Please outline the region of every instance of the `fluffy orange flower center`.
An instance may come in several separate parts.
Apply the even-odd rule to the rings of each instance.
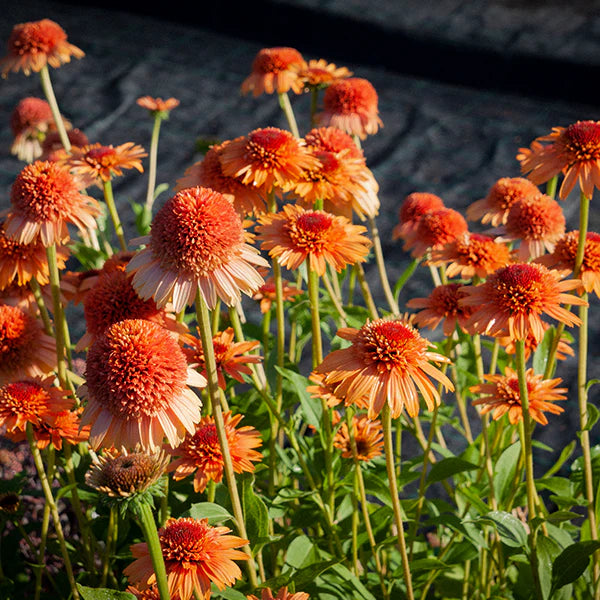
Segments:
[[[287,156],[288,152],[288,144],[292,141],[291,134],[287,131],[271,127],[252,131],[247,137],[247,151],[251,160],[256,163],[262,164],[263,168],[268,169],[277,168],[280,164],[282,155]]]
[[[0,419],[5,418],[10,415],[15,415],[26,421],[37,423],[40,416],[47,412],[51,401],[48,392],[38,383],[26,381],[19,381],[0,388]]]
[[[244,243],[244,231],[239,217],[230,202],[221,194],[206,188],[195,187],[182,190],[169,200],[155,216],[152,225],[150,244],[155,257],[161,260],[163,266],[170,270],[192,274],[196,276],[205,276],[229,261],[230,256]]]
[[[219,536],[215,534],[214,529],[209,526],[206,520],[199,521],[189,518],[181,518],[172,521],[159,531],[159,537],[164,558],[166,562],[173,561],[178,564],[203,562],[210,559],[211,542]]]
[[[64,168],[53,162],[43,161],[36,161],[23,169],[17,177],[11,189],[11,202],[16,212],[22,214],[29,220],[36,222],[55,221],[70,213],[72,209],[72,199],[74,195],[78,196],[79,192],[75,181],[71,174]]]
[[[44,19],[39,21],[20,24],[15,26],[8,40],[8,48],[10,53],[14,55],[19,55],[50,54],[61,44],[65,42],[67,38],[65,31],[56,23],[48,19]]]
[[[335,127],[322,127],[313,129],[306,134],[304,138],[307,145],[315,149],[327,152],[337,153],[346,150],[346,156],[354,158],[364,158],[362,151],[357,146],[351,136],[343,131]]]
[[[505,267],[492,274],[488,280],[490,291],[498,305],[508,310],[511,314],[541,312],[546,300],[543,296],[549,274],[544,272],[537,265],[520,263]]]
[[[88,332],[94,336],[98,336],[108,327],[114,323],[127,319],[151,319],[162,312],[157,308],[153,299],[145,300],[141,299],[131,284],[131,279],[123,270],[115,270],[102,275],[98,282],[86,295],[84,301],[84,314]]]
[[[293,221],[288,221],[286,228],[289,236],[295,246],[310,253],[322,249],[328,239],[326,234],[331,226],[333,220],[333,216],[327,213],[316,211],[306,211]]]
[[[45,124],[52,121],[52,113],[49,105],[45,100],[34,97],[28,97],[20,101],[11,116],[10,124],[14,135],[16,135],[27,129],[41,124]]]
[[[559,265],[568,265],[572,269],[574,268],[579,244],[579,231],[573,231],[568,233],[559,240],[556,245],[553,253]],[[588,271],[600,273],[600,234],[593,232],[587,232],[582,267],[582,272]]]
[[[0,255],[3,261],[13,263],[30,259],[40,252],[40,249],[44,250],[40,242],[34,242],[31,244],[22,244],[16,241],[6,237],[1,224],[0,225]]]
[[[417,231],[417,240],[431,247],[438,247],[454,240],[460,235],[466,232],[468,228],[467,224],[461,214],[452,209],[443,208],[424,214],[418,222]]]
[[[6,305],[0,305],[0,362],[3,371],[8,372],[19,369],[27,362],[38,341],[40,330],[36,325],[35,319],[27,314],[17,307]]]
[[[323,102],[325,110],[335,114],[368,114],[377,112],[378,97],[374,88],[370,82],[364,79],[358,78],[350,78],[332,84],[326,91],[324,95]]]
[[[366,364],[375,364],[379,371],[391,371],[392,369],[409,370],[410,366],[415,364],[415,356],[423,355],[427,348],[427,341],[420,337],[416,330],[400,322],[394,321],[376,321],[365,325],[358,331],[358,339],[364,353],[364,360]]]
[[[527,240],[541,240],[564,233],[565,225],[565,217],[559,204],[548,196],[541,194],[535,194],[527,197],[513,204],[508,214],[506,226],[507,231],[510,235]]]
[[[254,60],[252,66],[252,70],[257,73],[266,74],[272,73],[275,74],[288,69],[294,64],[299,64],[303,63],[302,55],[295,49],[287,47],[275,47],[273,48],[266,48],[259,51]]]
[[[516,202],[533,193],[539,193],[538,189],[530,180],[523,178],[518,177],[514,178],[501,178],[493,185],[488,195],[488,201],[491,206],[499,211],[507,211]]]
[[[90,395],[113,415],[128,419],[137,419],[143,416],[154,416],[163,410],[167,410],[173,398],[181,394],[187,378],[187,361],[177,342],[170,333],[159,325],[149,321],[135,319],[117,322],[108,328],[101,337],[96,340],[89,350],[86,365],[86,375],[88,391]]]
[[[401,223],[412,222],[429,212],[444,208],[443,200],[438,196],[434,194],[423,192],[414,192],[406,197],[399,210],[399,219]]]
[[[221,464],[222,460],[222,455],[217,433],[216,426],[214,423],[206,423],[198,427],[192,438],[189,438],[184,442],[186,455],[193,459],[199,459],[203,461],[213,460]]]
[[[571,154],[569,163],[581,162],[600,159],[600,122],[597,122],[588,120],[575,123],[568,126],[563,133],[562,140],[565,149]]]
[[[459,305],[459,299],[465,296],[465,293],[459,291],[463,284],[452,283],[451,284],[441,285],[434,288],[429,297],[430,303],[430,308],[437,313],[446,317],[461,315],[470,312],[469,307],[463,307]]]

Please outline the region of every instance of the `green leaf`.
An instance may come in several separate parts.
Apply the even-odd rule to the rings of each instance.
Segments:
[[[518,460],[521,453],[521,443],[518,441],[506,448],[499,457],[495,465],[493,478],[495,494],[500,503],[507,497],[512,490],[515,475],[518,464]]]
[[[589,541],[577,542],[564,549],[555,559],[552,566],[552,593],[566,585],[573,582],[583,574],[588,566],[590,561],[590,557],[596,550],[600,549],[600,541],[590,540]]]
[[[491,511],[485,515],[476,519],[479,521],[491,523],[496,529],[500,537],[502,542],[511,547],[523,547],[527,546],[527,533],[522,522],[511,514],[504,511]]]
[[[552,587],[552,564],[557,555],[561,552],[561,548],[557,542],[548,537],[543,536],[539,536],[537,542],[537,557],[539,578],[544,598],[548,598]]]
[[[84,600],[135,600],[135,596],[130,593],[104,588],[90,588],[77,583],[77,588]]]
[[[353,600],[377,600],[361,582],[356,575],[355,575],[342,564],[336,564],[330,569],[343,579],[343,580],[348,581],[352,584],[352,596]]]
[[[589,390],[592,386],[600,383],[600,379],[590,379],[586,384],[586,392],[589,391]]]
[[[251,473],[245,473],[242,477],[242,505],[246,526],[247,535],[252,547],[258,539],[267,537],[269,528],[269,520],[267,507],[263,500],[253,491],[254,477]]]
[[[549,477],[553,475],[560,470],[563,465],[570,457],[574,451],[576,447],[576,441],[574,440],[562,449],[560,456],[553,466],[552,465],[544,475],[544,478]]]
[[[479,466],[457,457],[452,457],[441,460],[433,465],[427,477],[427,483],[439,482],[459,473],[476,469]]]
[[[584,430],[591,430],[598,420],[600,416],[600,412],[596,406],[589,401],[587,404],[587,422]]]
[[[224,508],[217,504],[209,502],[194,503],[187,512],[190,517],[196,519],[202,519],[207,518],[210,524],[217,522],[221,522],[229,520],[233,520],[233,516]]]
[[[555,334],[555,328],[550,325],[546,331],[541,343],[539,343],[533,354],[532,366],[536,374],[544,374],[546,368],[549,352],[554,340]]]
[[[221,591],[219,591],[215,584],[211,584],[211,590],[212,594],[211,597],[216,598],[222,598],[225,600],[247,600],[247,596],[239,591],[231,588],[227,588]]]

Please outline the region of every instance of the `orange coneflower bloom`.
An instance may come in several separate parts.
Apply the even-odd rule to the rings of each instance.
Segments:
[[[45,136],[41,144],[42,150],[40,160],[57,161],[63,160],[69,155],[65,150],[58,131],[49,131]],[[80,147],[89,145],[89,140],[87,134],[76,128],[67,130],[67,136],[72,147]]]
[[[244,384],[243,374],[250,375],[252,371],[248,364],[262,362],[262,356],[245,354],[261,345],[259,341],[234,342],[234,329],[230,327],[223,332],[219,332],[212,338],[219,385],[222,389],[226,388],[225,374]],[[206,367],[204,353],[200,336],[200,330],[197,329],[198,337],[188,334],[182,336],[182,341],[192,347],[183,349],[189,363],[206,377]]]
[[[144,243],[148,246],[136,254],[127,266],[127,271],[134,274],[133,285],[142,299],[153,297],[158,307],[163,307],[171,297],[174,310],[178,312],[193,302],[199,292],[210,309],[214,308],[219,296],[228,307],[239,303],[242,292],[250,295],[265,282],[254,266],[268,266],[267,261],[259,255],[258,250],[246,243],[244,230],[239,216],[231,204],[223,195],[208,188],[195,187],[182,190],[167,201],[154,217],[150,235],[139,239],[140,243]]]
[[[161,445],[165,436],[172,447],[178,446],[187,431],[193,432],[200,419],[200,398],[187,386],[204,387],[207,382],[199,373],[188,367],[186,359],[174,335],[156,323],[139,318],[116,322],[94,341],[87,354],[85,378],[86,382],[80,389],[81,395],[88,397],[81,424],[91,424],[90,443],[93,448],[116,446],[135,447],[138,443],[144,448],[152,448]]]
[[[208,524],[208,519],[197,520],[190,518],[169,519],[158,533],[167,573],[169,592],[172,598],[177,597],[181,600],[190,600],[196,591],[203,600],[209,600],[211,593],[211,581],[220,590],[233,585],[243,575],[234,560],[249,560],[249,555],[242,551],[234,549],[248,544],[248,540],[229,534],[231,530],[226,527],[213,527]],[[131,552],[136,560],[123,570],[130,583],[138,584],[138,588],[150,587],[156,580],[147,543],[138,543],[131,546]]]
[[[254,214],[259,214],[267,210],[266,200],[254,186],[243,184],[239,179],[231,176],[225,175],[221,163],[221,157],[223,150],[230,142],[226,141],[220,144],[211,146],[202,160],[189,167],[185,172],[183,177],[177,180],[176,192],[186,188],[199,186],[210,188],[224,195],[232,204],[241,217]]]
[[[23,71],[25,75],[29,75],[31,71],[38,72],[47,65],[56,68],[71,61],[71,57],[82,58],[85,54],[81,49],[67,42],[67,36],[64,30],[56,23],[48,19],[38,21],[22,23],[14,26],[8,41],[8,55],[0,61],[2,76],[6,77],[10,71],[16,72]]]
[[[54,413],[70,409],[73,405],[73,399],[68,397],[69,393],[52,385],[53,377],[20,380],[0,386],[0,426],[6,427],[6,432],[25,431],[28,422],[36,427]]]
[[[352,217],[352,209],[356,206],[362,217],[364,216],[361,206],[354,200],[368,193],[359,179],[365,166],[363,159],[350,156],[347,151],[336,153],[309,146],[309,149],[318,161],[318,166],[304,170],[300,178],[287,189],[291,197],[297,199],[301,205],[312,208],[316,201],[322,200],[327,211],[350,218]]]
[[[322,373],[312,372],[309,377],[309,381],[313,384],[306,387],[306,391],[309,392],[312,398],[323,399],[330,408],[338,405],[342,403],[346,406],[353,404],[360,409],[367,409],[369,405],[368,399],[368,395],[361,397],[353,397],[351,401],[344,395],[342,395],[338,392],[339,384],[326,383],[326,375]]]
[[[28,244],[22,244],[6,236],[2,219],[0,219],[0,289],[4,289],[15,283],[20,286],[28,284],[33,278],[42,286],[49,282],[49,272],[46,249],[39,238]],[[57,249],[57,265],[59,270],[64,268],[68,255],[68,249],[60,245]]]
[[[466,232],[442,247],[431,251],[431,258],[427,263],[436,266],[446,264],[446,275],[450,278],[457,276],[466,279],[471,279],[476,276],[483,279],[498,269],[512,262],[510,248],[505,244],[483,234]]]
[[[307,62],[295,64],[292,67],[307,90],[325,87],[336,81],[350,77],[354,74],[345,67],[338,67],[333,63],[329,63],[323,59],[312,59]]]
[[[467,296],[462,288],[462,284],[456,283],[451,283],[436,286],[427,298],[412,298],[405,305],[410,308],[422,308],[414,317],[414,322],[420,327],[428,327],[434,330],[442,321],[444,335],[449,336],[455,332],[457,325],[464,332],[468,332],[467,323],[472,314],[474,309],[468,306],[462,306],[458,300]]]
[[[128,274],[121,268],[111,270],[101,270],[92,287],[88,289],[83,298],[83,306],[86,325],[86,332],[76,346],[76,350],[81,350],[87,347],[112,324],[127,319],[143,319],[155,322],[168,329],[183,334],[187,329],[183,324],[176,321],[174,313],[166,308],[158,308],[153,299],[144,300],[139,297],[132,284],[132,276]],[[90,282],[91,277],[85,280],[86,284]]]
[[[45,333],[41,322],[33,316],[18,307],[0,303],[0,382],[13,381],[23,377],[41,377],[49,374],[57,365],[56,347],[54,339]]]
[[[421,336],[417,330],[404,320],[377,319],[366,323],[361,329],[345,328],[339,329],[336,335],[352,343],[349,347],[331,352],[317,368],[316,372],[326,374],[325,383],[340,383],[335,392],[345,396],[347,402],[352,403],[355,398],[361,398],[366,395],[369,400],[368,418],[375,419],[387,401],[393,418],[397,418],[405,407],[411,417],[417,416],[419,410],[418,389],[431,411],[440,400],[439,393],[429,378],[433,378],[442,384],[446,390],[454,390],[452,382],[429,361],[449,363],[449,359],[441,354],[428,351],[430,342]]]
[[[580,319],[560,305],[588,305],[585,301],[575,295],[565,293],[580,286],[580,280],[561,280],[560,274],[536,263],[515,263],[502,268],[491,274],[485,282],[479,285],[462,287],[468,295],[460,301],[463,306],[472,306],[476,309],[466,325],[474,328],[476,332],[496,336],[508,336],[517,340],[525,340],[530,333],[538,343],[543,338],[544,330],[541,315],[546,315],[569,326],[580,325]]]
[[[577,291],[580,295],[584,291],[589,293],[594,292],[600,297],[600,234],[593,232],[587,232],[584,247],[583,261],[578,276],[582,284]],[[563,237],[556,242],[553,252],[537,259],[534,261],[543,264],[547,267],[561,272],[566,275],[574,271],[579,242],[579,231],[575,230],[566,233]]]
[[[148,155],[142,147],[131,142],[127,142],[116,147],[111,145],[105,146],[98,143],[80,147],[75,146],[71,148],[71,153],[58,162],[67,166],[73,175],[77,177],[84,188],[95,184],[101,187],[103,182],[107,182],[114,177],[123,175],[123,169],[135,169],[142,173],[143,169],[141,159]]]
[[[223,172],[226,176],[237,178],[245,185],[254,186],[261,194],[265,195],[275,191],[285,191],[302,176],[304,170],[318,167],[318,161],[306,147],[305,141],[292,135],[289,131],[273,127],[269,127],[254,130],[247,135],[236,138],[223,147],[220,154],[220,158]]]
[[[306,210],[299,206],[286,204],[281,212],[262,215],[258,218],[259,224],[256,228],[257,239],[262,241],[261,248],[269,251],[270,256],[277,259],[281,265],[295,271],[307,258],[311,269],[322,276],[328,263],[339,272],[347,265],[365,261],[371,244],[370,240],[364,234],[366,227],[352,224],[348,219],[319,210]]]
[[[416,258],[423,257],[430,249],[433,250],[439,249],[468,232],[468,226],[463,216],[457,210],[446,208],[442,208],[423,214],[419,219],[413,234],[405,237],[405,242],[403,248],[406,251],[411,250],[411,255]]]
[[[254,294],[252,298],[260,303],[259,305],[262,315],[270,311],[273,303],[276,299],[276,289],[274,277],[270,277],[265,282]],[[282,295],[284,301],[294,299],[296,296],[301,295],[303,291],[294,286],[290,285],[288,281],[282,280]]]
[[[379,116],[378,105],[378,95],[373,86],[368,80],[361,78],[349,78],[334,82],[326,89],[323,99],[323,111],[316,115],[317,122],[322,126],[332,126],[364,140],[369,135],[374,135],[383,124]]]
[[[514,425],[522,418],[522,408],[518,378],[518,374],[507,366],[504,375],[486,375],[485,379],[489,382],[470,387],[470,391],[483,396],[472,404],[482,406],[481,414],[492,412],[493,419],[497,420],[507,413],[510,423]],[[563,381],[559,378],[544,381],[543,375],[536,375],[532,369],[528,369],[526,374],[529,408],[529,413],[534,420],[545,426],[548,422],[544,411],[559,414],[563,412],[563,408],[551,403],[561,400],[565,400],[567,389],[556,387]]]
[[[432,193],[422,192],[414,192],[406,196],[399,209],[398,215],[399,221],[392,231],[392,240],[402,239],[406,240],[413,235],[421,217],[428,213],[445,208],[444,201],[438,196]]]
[[[289,593],[288,590],[287,585],[279,590],[276,596],[272,595],[275,593],[271,589],[267,588],[263,588],[261,591],[261,600],[309,600],[309,594],[303,592]],[[260,600],[253,594],[246,596],[247,600]]]
[[[262,48],[254,58],[252,65],[252,72],[244,81],[241,86],[241,92],[245,94],[251,91],[255,97],[263,93],[271,94],[276,93],[285,93],[291,89],[298,94],[303,91],[303,83],[294,67],[305,65],[305,62],[300,52],[293,48],[287,47]]]
[[[474,202],[468,207],[466,212],[468,220],[480,220],[484,224],[489,223],[495,227],[506,222],[506,219],[511,206],[516,202],[530,195],[539,193],[539,189],[530,180],[519,177],[510,178],[504,177],[496,181],[489,191],[486,197]]]
[[[378,196],[379,186],[371,170],[367,167],[365,157],[362,151],[355,143],[350,135],[334,127],[321,127],[311,129],[304,137],[307,146],[313,150],[336,154],[353,163],[360,163],[360,168],[356,167],[352,169],[346,174],[349,179],[349,192],[352,208],[362,220],[365,216],[374,217],[379,213],[380,203]],[[324,204],[325,209],[331,212],[335,212],[332,208],[333,204],[326,200]]]
[[[12,186],[10,198],[12,207],[6,218],[5,229],[7,236],[25,244],[31,243],[39,236],[44,246],[63,243],[69,239],[67,224],[74,224],[83,236],[87,236],[87,230],[97,228],[95,217],[101,213],[97,200],[79,193],[79,187],[74,177],[62,166],[54,162],[44,161],[35,161],[20,172]]]
[[[14,109],[10,120],[10,124],[14,138],[11,148],[11,154],[16,155],[19,159],[29,163],[41,156],[43,152],[42,145],[43,141],[49,132],[55,130],[55,124],[51,109],[47,101],[34,97],[28,97],[21,100]],[[68,130],[72,125],[63,117],[63,123]]]
[[[154,98],[150,96],[143,96],[136,100],[137,105],[150,111],[151,115],[156,115],[157,113],[163,118],[168,116],[169,112],[181,104],[179,100],[173,97],[164,100],[160,97]]]
[[[80,418],[83,411],[83,406],[76,409],[53,412],[39,424],[33,427],[33,432],[39,449],[44,449],[51,443],[56,450],[62,450],[63,441],[73,445],[89,440],[90,426],[81,426]]]
[[[169,470],[174,472],[173,476],[174,480],[180,480],[194,473],[194,490],[198,493],[203,492],[210,480],[219,483],[223,478],[224,461],[213,416],[205,416],[197,426],[195,433],[188,435],[177,449],[169,451],[177,457],[170,465]],[[233,467],[236,473],[253,472],[255,468],[253,462],[262,460],[262,454],[254,449],[263,445],[260,434],[253,426],[236,427],[244,416],[240,414],[233,416],[228,412],[223,415],[226,435]]]
[[[600,188],[600,122],[589,120],[575,122],[567,127],[553,127],[550,134],[536,138],[531,144],[529,148],[521,148],[517,157],[521,164],[521,172],[537,185],[542,184],[561,172],[565,175],[559,190],[559,199],[565,199],[578,181],[582,193],[591,200],[594,188]],[[550,142],[544,145],[540,142]]]
[[[384,444],[383,431],[380,420],[371,420],[364,414],[353,416],[352,420],[353,434],[356,445],[358,460],[365,461],[369,461],[378,456],[382,455]],[[350,437],[347,423],[343,422],[336,432],[333,441],[334,446],[342,451],[342,458],[353,458]],[[333,420],[334,424],[338,423],[340,419],[340,415],[335,410]]]
[[[495,232],[500,234],[500,240],[505,241],[521,240],[516,255],[519,261],[524,261],[541,256],[546,251],[553,251],[555,243],[564,235],[566,222],[562,209],[557,202],[545,194],[537,193],[517,201],[511,207],[507,216],[505,225]]]

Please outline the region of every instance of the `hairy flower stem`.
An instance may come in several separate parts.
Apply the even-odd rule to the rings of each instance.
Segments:
[[[49,336],[54,336],[53,326],[46,306],[42,294],[40,286],[34,276],[29,282],[29,286],[33,294],[41,316],[45,331]]]
[[[137,503],[137,514],[139,518],[139,523],[143,533],[149,552],[156,579],[160,600],[170,600],[170,595],[166,570],[163,554],[157,529],[152,510],[149,504],[144,502]]]
[[[159,114],[155,114],[151,139],[149,154],[148,181],[148,185],[144,209],[148,215],[151,215],[154,202],[154,196],[156,183],[157,161],[157,153],[160,128],[163,117]]]
[[[406,588],[406,596],[408,600],[414,600],[411,571],[406,545],[404,531],[404,526],[402,516],[402,510],[399,497],[394,461],[394,452],[392,430],[392,420],[389,406],[386,403],[382,412],[382,420],[384,435],[384,443],[386,467],[391,493],[392,503],[395,522],[397,530],[398,546],[401,556],[402,569]]]
[[[50,515],[50,506],[46,501],[44,505],[41,525],[39,551],[38,550],[39,560],[39,567],[35,571],[35,585],[34,600],[39,600],[41,595],[42,587],[42,577],[45,571],[44,566],[44,558],[46,547]],[[54,477],[55,465],[55,454],[52,447],[47,456],[47,477],[52,481]]]
[[[48,68],[45,64],[40,71],[40,78],[43,91],[50,107],[61,142],[65,150],[69,153],[71,149],[71,145],[58,105],[53,89]]]
[[[288,122],[288,125],[292,134],[296,137],[299,137],[299,132],[298,128],[291,104],[287,92],[283,92],[278,94],[279,104]]]
[[[369,217],[368,220],[370,228],[371,239],[373,243],[373,247],[378,271],[384,294],[389,306],[391,314],[398,315],[400,311],[395,297],[390,285],[385,266],[385,262],[382,249],[379,231],[374,217]]]
[[[196,299],[196,312],[205,360],[207,384],[214,419],[224,464],[224,470],[231,502],[239,534],[243,539],[248,539],[240,497],[235,479],[235,475],[227,438],[220,399],[220,391],[218,383],[217,370],[212,339],[209,310],[199,290]],[[249,545],[247,544],[242,548],[249,557],[247,564],[248,575],[253,588],[258,587],[258,580],[255,563]]]
[[[56,502],[53,495],[50,482],[47,477],[40,451],[35,440],[32,427],[28,422],[26,430],[27,437],[34,462],[42,488],[46,502],[49,506],[56,534],[58,539],[62,557],[64,562],[65,569],[70,586],[72,595],[74,600],[79,600],[80,596],[77,588],[61,522]]]
[[[364,298],[370,315],[372,319],[378,319],[379,317],[378,311],[374,301],[367,282],[362,264],[356,262],[355,267],[357,276],[360,288]]]
[[[104,197],[118,240],[122,251],[127,251],[127,243],[125,239],[123,229],[116,206],[113,193],[112,184],[110,180],[103,182],[103,187]]]
[[[111,559],[113,544],[116,536],[117,510],[115,506],[110,506],[109,519],[107,529],[107,533],[105,545],[105,550],[102,562],[102,570],[100,587],[105,588],[107,582]]]
[[[536,495],[534,475],[531,436],[532,432],[526,375],[525,344],[524,340],[515,340],[516,352],[516,363],[519,386],[519,394],[522,410],[522,418],[519,422],[519,431],[522,447],[522,455],[525,466],[526,489],[528,512],[528,521],[530,528],[529,540],[531,564],[536,597],[541,600],[543,596],[539,578],[535,529],[532,524],[536,516]]]

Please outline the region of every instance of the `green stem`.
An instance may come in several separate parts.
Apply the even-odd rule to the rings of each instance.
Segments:
[[[151,214],[154,202],[154,195],[156,182],[157,160],[157,153],[160,128],[162,119],[159,115],[155,114],[149,154],[148,185],[145,204],[145,209],[148,214]]]
[[[46,547],[50,515],[50,505],[46,502],[43,509],[42,521],[40,534],[39,557],[39,567],[35,572],[35,585],[34,600],[40,600],[41,591],[42,577],[44,573],[44,559]],[[51,481],[54,477],[54,452],[52,451],[48,453],[47,468],[48,476]]]
[[[65,150],[69,153],[71,149],[71,145],[58,105],[53,89],[48,68],[46,64],[40,71],[40,76],[42,88],[45,96],[51,109],[52,115],[56,125],[61,142]]]
[[[110,506],[109,519],[107,530],[107,534],[105,546],[105,551],[103,559],[101,582],[100,587],[106,587],[112,552],[113,540],[115,537],[115,532],[117,516],[117,510],[115,506]]]
[[[42,488],[46,502],[49,506],[60,548],[72,594],[75,600],[79,600],[79,593],[77,588],[69,555],[66,545],[65,537],[63,531],[57,506],[52,492],[51,485],[47,477],[40,452],[37,446],[34,436],[32,426],[28,422],[26,430],[27,437],[34,462]]]
[[[556,190],[557,189],[558,175],[555,175],[547,182],[546,187],[546,195],[547,195],[553,199],[555,198]]]
[[[122,225],[119,217],[114,198],[111,180],[103,182],[103,188],[105,201],[118,239],[122,251],[127,251],[127,243],[125,239]]]
[[[355,265],[358,281],[369,312],[372,319],[378,319],[379,317],[376,305],[375,304],[367,282],[365,276],[364,269],[360,263],[356,263]]]
[[[516,340],[516,363],[519,386],[519,394],[522,410],[522,418],[519,422],[519,430],[522,447],[522,455],[525,466],[526,489],[528,512],[528,522],[530,526],[529,543],[531,555],[532,571],[536,595],[539,599],[543,598],[539,577],[536,544],[536,535],[532,523],[536,516],[536,497],[531,438],[531,421],[528,396],[528,391],[526,375],[525,344],[524,340]]]
[[[291,104],[287,92],[283,92],[278,94],[280,106],[288,122],[288,125],[292,134],[296,137],[299,137],[299,132],[298,128]]]
[[[402,510],[399,498],[397,482],[394,461],[394,451],[392,435],[392,420],[389,407],[386,403],[383,409],[382,420],[383,424],[386,467],[391,493],[392,503],[395,522],[397,530],[398,546],[401,556],[402,567],[406,588],[406,595],[408,600],[414,600],[413,586],[409,560],[407,552],[404,531],[404,526],[402,516]]]
[[[196,301],[196,310],[198,325],[200,331],[205,360],[207,379],[207,384],[215,425],[223,459],[225,476],[239,535],[248,540],[242,507],[235,478],[235,474],[226,433],[221,404],[219,396],[220,392],[218,383],[217,370],[212,339],[209,310],[203,297],[198,290]],[[258,586],[256,567],[249,545],[247,544],[242,548],[249,558],[247,562],[248,575],[253,589]]]
[[[68,389],[69,386],[65,358],[65,339],[64,334],[65,330],[62,324],[65,318],[64,311],[61,300],[60,279],[57,263],[56,245],[54,244],[46,248],[49,271],[50,284],[53,302],[53,309],[55,324],[55,335],[57,359],[57,368],[59,380],[64,389]]]
[[[150,505],[144,502],[140,502],[137,506],[137,513],[139,521],[148,549],[156,578],[157,587],[159,592],[160,600],[170,600],[170,595],[167,574],[159,536],[153,514]]]
[[[380,237],[378,228],[374,217],[369,217],[370,232],[378,271],[384,294],[389,305],[390,311],[393,315],[398,315],[400,311],[394,294],[390,286],[384,259]]]
[[[53,336],[54,334],[52,323],[46,306],[42,294],[40,286],[36,279],[33,276],[29,283],[30,288],[33,294],[43,322],[45,331],[48,335]]]

